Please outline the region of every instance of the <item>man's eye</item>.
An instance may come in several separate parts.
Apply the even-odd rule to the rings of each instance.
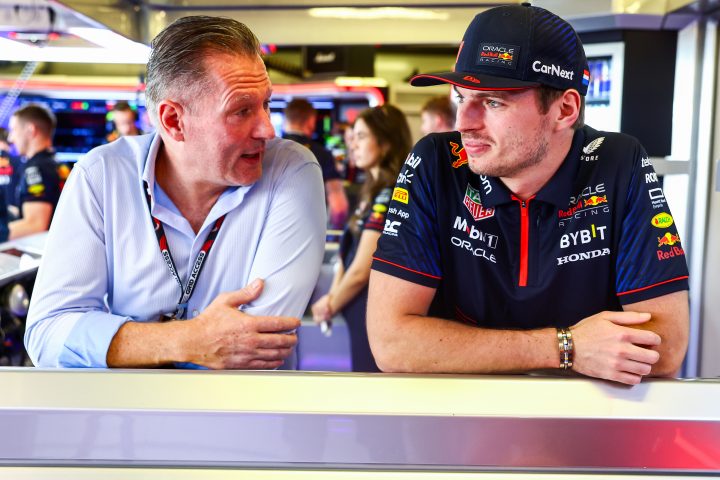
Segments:
[[[496,100],[489,100],[488,99],[487,104],[490,108],[497,108],[501,106],[503,105],[498,101]]]
[[[456,100],[458,104],[460,104],[464,103],[464,97],[458,94],[458,95],[455,96],[455,100]]]

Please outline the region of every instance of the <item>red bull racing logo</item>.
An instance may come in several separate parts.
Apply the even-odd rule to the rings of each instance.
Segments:
[[[457,158],[452,162],[451,166],[456,169],[468,163],[468,159],[467,154],[464,149],[464,147],[462,147],[458,144],[453,142],[449,142],[451,149],[451,154]]]
[[[672,246],[680,242],[680,237],[676,234],[672,234],[668,232],[663,236],[658,238],[658,247],[665,246]]]
[[[592,206],[596,206],[601,204],[603,203],[607,203],[607,195],[601,196],[594,195],[589,198],[584,200],[584,207]]]
[[[468,184],[466,189],[466,193],[464,198],[463,203],[471,214],[474,220],[477,221],[494,216],[494,208],[484,208],[481,202],[479,191]]]

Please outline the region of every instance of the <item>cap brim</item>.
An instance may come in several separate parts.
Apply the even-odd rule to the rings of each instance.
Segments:
[[[442,72],[444,73],[424,74],[417,75],[410,79],[410,85],[420,87],[438,85],[447,83],[465,88],[477,90],[520,90],[538,87],[542,84],[535,82],[531,82],[508,78],[459,72]]]

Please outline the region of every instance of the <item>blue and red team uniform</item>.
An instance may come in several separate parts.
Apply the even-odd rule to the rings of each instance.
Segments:
[[[421,140],[407,158],[394,189],[383,232],[371,268],[416,284],[438,289],[428,314],[481,327],[504,329],[565,328],[603,310],[618,311],[629,304],[688,289],[688,274],[684,250],[659,180],[644,149],[634,138],[618,133],[600,132],[586,126],[576,131],[568,155],[552,179],[527,202],[516,198],[498,178],[476,175],[469,168],[458,132],[429,135]]]

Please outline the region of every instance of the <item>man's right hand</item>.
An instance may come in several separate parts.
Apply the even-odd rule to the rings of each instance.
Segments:
[[[185,322],[189,328],[190,335],[186,339],[184,347],[189,362],[215,369],[273,369],[282,365],[284,360],[290,355],[297,342],[297,336],[294,332],[300,325],[300,320],[292,317],[266,316],[254,316],[241,312],[238,307],[257,298],[263,290],[264,282],[258,279],[238,291],[222,293],[197,317]]]
[[[661,337],[652,331],[643,330],[632,327],[649,321],[651,317],[650,313],[604,311],[583,320],[571,328],[574,345],[573,370],[584,375],[611,380],[632,385],[640,383],[642,377],[649,374],[653,365],[659,360],[660,354],[650,348],[661,344]]]

